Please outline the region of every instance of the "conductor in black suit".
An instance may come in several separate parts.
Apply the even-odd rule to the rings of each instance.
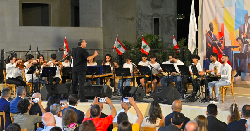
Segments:
[[[214,104],[210,104],[207,106],[207,110],[206,114],[207,112],[208,127],[208,131],[225,131],[227,127],[227,124],[226,123],[221,121],[216,118],[217,114],[218,116],[217,106]]]
[[[232,122],[228,124],[226,131],[246,131],[246,127],[245,125],[247,121],[248,118],[250,118],[250,105],[244,105],[242,109],[241,118],[239,121]]]
[[[183,126],[184,120],[184,115],[182,113],[178,112],[174,113],[172,118],[171,119],[171,125],[170,123],[167,127],[166,125],[162,127],[159,128],[158,131],[181,131],[181,127]]]
[[[86,98],[85,100],[84,83],[86,79],[87,61],[87,60],[92,59],[98,55],[98,53],[96,50],[92,56],[89,56],[89,53],[83,48],[85,48],[87,44],[85,40],[84,39],[80,39],[78,42],[78,47],[72,49],[73,64],[72,73],[72,81],[71,92],[72,94],[76,94],[77,90],[77,86],[79,82],[79,88],[78,95],[79,93],[80,102],[87,102]]]

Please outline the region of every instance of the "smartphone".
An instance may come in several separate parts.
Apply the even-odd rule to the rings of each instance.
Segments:
[[[105,103],[106,102],[105,98],[98,98],[98,102]]]
[[[125,103],[129,103],[129,99],[125,97],[124,99],[123,97],[123,102]]]
[[[34,103],[38,103],[39,100],[40,102],[40,98],[32,98],[32,100]]]

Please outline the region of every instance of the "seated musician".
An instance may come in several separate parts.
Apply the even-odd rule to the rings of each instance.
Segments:
[[[51,54],[51,62],[50,60],[47,64],[48,67],[57,67],[56,74],[51,81],[50,79],[49,81],[50,83],[55,84],[59,84],[59,83],[61,80],[61,76],[60,71],[62,70],[62,66],[59,62],[55,62],[57,61],[56,58],[57,58],[56,54]]]
[[[147,54],[143,53],[142,54],[142,62],[141,60],[138,64],[138,66],[149,66],[149,61],[147,59]],[[141,82],[140,82],[143,77],[138,77],[137,76],[136,81],[139,86]],[[144,87],[142,84],[141,86],[144,88]],[[143,79],[143,81],[144,81],[144,80]]]
[[[22,74],[23,70],[21,70],[16,66],[22,62],[22,60],[17,60],[16,62],[16,57],[14,56],[10,56],[9,59],[8,64],[6,64],[6,83],[9,84],[15,84],[17,86],[26,86],[26,83],[24,82],[21,74]]]
[[[171,62],[170,60],[171,64],[173,64],[175,68],[175,70],[178,72],[171,72],[171,75],[169,77],[169,81],[171,82],[175,82],[176,89],[177,89],[180,93],[182,89],[181,88],[181,76],[177,73],[180,73],[178,68],[177,65],[184,65],[184,63],[178,59],[178,58],[177,54],[173,54],[172,57]],[[168,86],[168,76],[164,76],[161,78],[161,82],[162,86]]]
[[[130,68],[130,72],[132,75],[133,71],[133,66],[134,64],[130,61],[132,60],[130,56],[127,56],[127,58],[125,58],[126,63],[123,64],[123,68]],[[121,87],[123,87],[123,81],[121,78],[118,83],[118,94],[121,94]],[[131,78],[127,78],[123,80],[127,80],[125,82],[125,87],[128,86],[130,86],[130,81],[133,79]]]
[[[120,66],[115,62],[114,62],[111,55],[110,54],[106,54],[104,58],[104,62],[103,60],[102,65],[109,65],[111,67],[111,71],[113,72],[113,68],[117,68]],[[110,86],[113,87],[114,87],[114,79],[110,79]],[[102,84],[101,82],[100,84]],[[102,83],[102,80],[101,81]]]
[[[212,86],[215,86],[215,98],[213,100],[216,102],[218,102],[219,90],[220,87],[225,86],[229,86],[231,83],[231,75],[232,67],[226,62],[229,60],[229,56],[225,55],[223,55],[221,60],[223,64],[221,65],[220,69],[220,73],[214,74],[217,76],[222,78],[218,81],[213,81],[208,83],[209,93],[209,97],[211,100],[212,96]]]
[[[65,59],[63,63],[62,61],[62,66],[65,67],[71,67],[71,64],[69,60],[69,56],[65,57]]]
[[[44,59],[44,57],[41,53],[39,56],[38,54],[37,61],[37,62],[41,63],[39,64],[47,63]]]
[[[172,59],[172,54],[169,55],[169,60],[162,63],[163,64],[171,64],[171,62],[170,62]]]
[[[97,66],[97,64],[95,58],[87,60],[87,66]],[[94,78],[93,81],[96,81],[96,85],[100,85],[100,78]],[[88,84],[89,85],[92,80],[93,79],[90,78],[86,79],[86,80]]]
[[[161,69],[160,64],[155,61],[156,59],[156,58],[155,54],[150,54],[150,58],[149,67],[151,70],[153,75],[152,77],[153,81],[152,92],[154,92],[156,86],[159,81],[159,77],[157,75],[159,70]],[[151,75],[150,77],[140,79],[140,82],[144,90],[146,87],[144,86],[146,86],[145,83],[147,81],[152,81],[151,79]],[[147,91],[148,92],[149,92],[148,89],[146,89]]]
[[[209,70],[206,70],[206,73],[211,74],[211,75],[216,76],[216,75],[215,71],[219,73],[217,74],[220,74],[221,64],[221,63],[216,60],[218,60],[218,56],[217,53],[212,53],[210,56],[210,60],[211,62],[209,66]],[[219,80],[215,77],[213,79],[212,77],[209,81],[208,79],[209,82],[213,81],[217,81]]]
[[[193,55],[192,57],[192,61],[193,61],[192,65],[189,66],[189,71],[191,75],[192,78],[193,92],[196,94],[199,89],[200,85],[200,80],[198,83],[198,76],[203,76],[205,74],[202,70],[200,63],[198,63],[198,60],[200,60],[200,57],[197,55]]]
[[[25,74],[26,82],[32,83],[32,74],[27,74],[31,66],[32,66],[32,68],[37,68],[33,66],[38,63],[36,62],[38,61],[34,60],[34,56],[30,54],[29,53],[26,57],[27,61],[23,64],[26,66],[25,69]],[[33,77],[33,84],[35,84],[35,88],[34,90],[35,92],[39,92],[38,87],[39,81],[39,77],[38,79],[37,74],[40,72],[36,69],[36,72],[34,72]],[[48,83],[44,80],[40,79],[40,83],[42,84],[46,84]]]

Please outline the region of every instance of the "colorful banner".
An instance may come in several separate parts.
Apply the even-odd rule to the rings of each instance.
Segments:
[[[235,79],[241,81],[250,81],[248,66],[248,64],[250,61],[249,43],[250,41],[250,26],[249,22],[250,14],[247,13],[250,11],[250,0],[203,0],[203,35],[204,37],[203,42],[205,50],[203,57],[204,58],[203,65],[207,70],[210,63],[210,55],[213,53],[217,53],[220,61],[223,54],[230,56],[229,57],[229,63],[236,72]]]

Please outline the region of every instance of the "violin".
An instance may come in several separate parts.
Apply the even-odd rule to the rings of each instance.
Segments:
[[[20,69],[21,70],[22,70],[27,66],[24,65],[25,61],[26,60],[21,60],[17,59],[17,61],[22,61],[18,63],[17,63],[16,67]]]

